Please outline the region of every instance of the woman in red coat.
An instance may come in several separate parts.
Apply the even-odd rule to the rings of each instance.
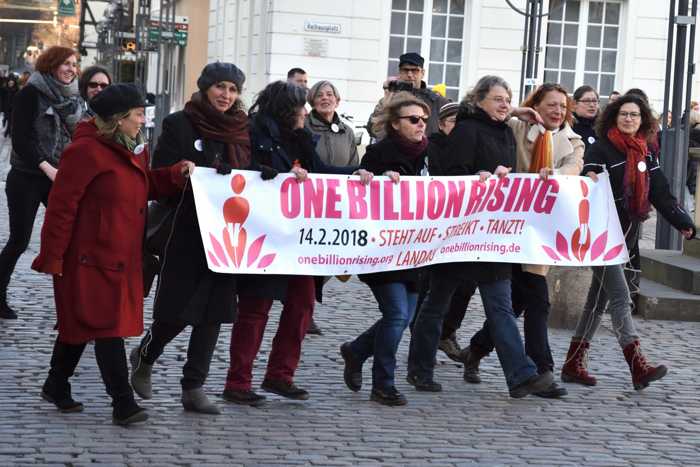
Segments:
[[[147,200],[177,193],[194,166],[186,161],[167,169],[148,170],[148,154],[139,131],[144,121],[145,100],[137,87],[131,84],[117,84],[109,86],[91,102],[96,118],[78,125],[70,146],[64,151],[50,196],[41,237],[41,251],[32,266],[35,270],[53,275],[58,332],[48,377],[42,389],[42,397],[56,405],[62,413],[82,411],[82,404],[72,399],[69,381],[88,341],[95,340],[95,355],[107,392],[113,399],[113,423],[121,425],[147,420],[147,412],[136,404],[128,379],[128,371],[123,338],[140,335],[143,330],[142,242]]]

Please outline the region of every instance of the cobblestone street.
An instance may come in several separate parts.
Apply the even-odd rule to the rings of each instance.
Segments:
[[[38,393],[46,375],[55,334],[51,278],[31,271],[29,265],[37,253],[42,207],[29,250],[22,256],[9,288],[9,303],[20,314],[17,321],[0,321],[0,465],[214,465],[480,465],[497,466],[530,464],[552,466],[700,465],[700,365],[697,358],[700,323],[637,320],[643,347],[651,361],[669,365],[669,376],[642,391],[633,391],[629,372],[607,317],[592,346],[590,367],[599,384],[593,388],[568,384],[569,395],[560,401],[536,398],[510,399],[495,353],[482,363],[482,385],[464,384],[461,367],[440,354],[435,378],[445,386],[442,394],[418,393],[405,380],[408,332],[400,345],[397,385],[410,401],[406,407],[385,407],[369,401],[370,363],[365,365],[365,385],[360,393],[351,393],[343,384],[339,344],[360,334],[379,314],[369,289],[354,278],[345,285],[333,279],[324,291],[324,304],[317,307],[316,319],[325,334],[307,337],[295,383],[311,392],[311,400],[294,403],[272,395],[261,409],[227,404],[220,397],[227,369],[230,326],[223,327],[206,389],[222,409],[222,415],[214,417],[185,413],[181,406],[179,381],[189,335],[185,332],[168,347],[154,369],[154,399],[142,402],[151,415],[148,423],[126,429],[111,425],[111,409],[90,347],[86,352],[72,381],[74,397],[86,405],[83,414],[59,414],[52,405],[41,400]],[[9,164],[9,144],[0,138],[0,244],[5,245],[9,230],[4,183]],[[463,346],[483,320],[483,309],[479,299],[473,300],[459,336]],[[280,311],[276,304],[256,367],[254,384],[259,385]],[[558,372],[572,332],[552,329],[550,336]],[[146,325],[150,324],[151,302],[146,307]],[[138,337],[127,340],[128,351],[138,342]]]

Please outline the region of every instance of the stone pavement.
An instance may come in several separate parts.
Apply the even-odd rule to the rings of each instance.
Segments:
[[[312,392],[310,401],[290,402],[272,395],[261,409],[226,404],[216,396],[221,392],[227,367],[230,326],[223,330],[206,389],[221,405],[224,414],[214,417],[184,413],[179,403],[179,381],[188,337],[186,333],[170,345],[155,367],[155,398],[144,403],[152,416],[147,424],[126,429],[111,425],[111,410],[91,350],[87,349],[73,381],[74,395],[87,407],[82,414],[61,414],[38,396],[46,374],[55,332],[51,280],[28,269],[38,249],[39,221],[29,250],[20,260],[10,288],[10,302],[21,315],[18,321],[0,321],[0,465],[73,465],[102,464],[119,465],[461,465],[584,465],[589,466],[664,465],[700,465],[700,404],[696,393],[700,384],[700,368],[696,356],[700,334],[700,323],[638,321],[644,349],[653,360],[670,365],[669,376],[643,391],[633,391],[627,367],[607,320],[594,341],[590,367],[599,380],[597,388],[568,385],[569,395],[562,400],[510,399],[495,354],[483,362],[483,384],[470,386],[461,380],[461,368],[440,355],[436,377],[445,387],[440,394],[416,393],[405,381],[406,337],[400,346],[397,385],[410,401],[406,407],[388,408],[369,401],[370,364],[365,367],[365,387],[357,395],[344,387],[338,346],[371,324],[378,314],[369,289],[354,279],[345,285],[331,280],[316,315],[325,335],[307,338],[296,383]],[[483,320],[482,303],[474,299],[459,337],[463,344]],[[280,309],[274,308],[255,373],[255,383],[259,385]],[[551,345],[558,364],[564,358],[570,335],[569,331],[551,330]],[[0,243],[5,244],[8,230],[5,194],[0,195]],[[4,187],[9,148],[0,141],[0,188]],[[137,344],[137,338],[128,339],[128,349]],[[145,313],[150,323],[150,302]]]

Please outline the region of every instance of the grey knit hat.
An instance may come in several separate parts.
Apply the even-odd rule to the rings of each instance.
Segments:
[[[439,120],[442,120],[446,118],[457,114],[459,109],[459,104],[455,103],[447,103],[442,106],[439,111]]]
[[[197,81],[197,86],[203,93],[210,87],[218,82],[225,81],[233,82],[238,89],[238,93],[242,92],[242,88],[245,81],[245,74],[235,65],[231,63],[219,62],[215,62],[206,65],[202,71],[200,76]]]

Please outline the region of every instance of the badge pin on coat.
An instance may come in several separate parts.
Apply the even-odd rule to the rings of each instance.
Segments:
[[[137,145],[134,149],[134,153],[135,155],[139,155],[143,152],[145,148],[145,144],[142,143],[142,144]]]
[[[335,133],[338,133],[340,128],[339,127],[336,123],[332,123],[330,127],[331,131]]]
[[[642,173],[646,172],[647,168],[647,164],[643,161],[639,161],[637,165],[638,170]]]
[[[203,150],[203,143],[201,139],[198,139],[194,141],[194,147],[197,151],[202,152]]]

